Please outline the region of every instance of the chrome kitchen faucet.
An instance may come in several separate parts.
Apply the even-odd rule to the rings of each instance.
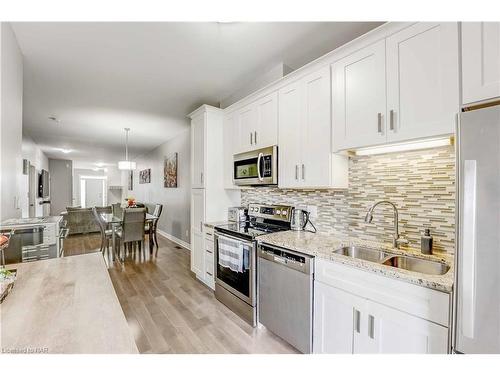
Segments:
[[[366,214],[365,219],[364,219],[366,223],[371,223],[373,219],[373,212],[376,206],[380,204],[387,204],[393,207],[394,213],[394,224],[393,245],[394,248],[399,249],[400,244],[408,244],[408,240],[400,237],[399,233],[398,216],[398,212],[397,208],[395,204],[391,202],[386,200],[382,200],[377,202],[371,206]]]

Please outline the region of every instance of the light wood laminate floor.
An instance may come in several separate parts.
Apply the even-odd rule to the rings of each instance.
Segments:
[[[194,278],[190,270],[190,255],[189,251],[158,235],[160,247],[157,256],[150,257],[147,245],[145,254],[136,251],[128,254],[124,265],[107,260],[113,285],[140,353],[260,353],[264,354],[297,353],[294,348],[264,328],[253,328],[243,321],[225,306],[216,300],[212,291]],[[91,234],[71,236],[65,241],[65,256],[98,251],[100,236]]]

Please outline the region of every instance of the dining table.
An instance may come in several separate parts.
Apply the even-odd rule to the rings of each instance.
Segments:
[[[116,231],[123,223],[123,219],[121,216],[117,216],[112,213],[100,213],[101,217],[106,224],[112,231],[112,249],[113,259],[118,258],[122,262],[124,262],[124,258],[125,250],[122,256],[117,256],[116,249]],[[149,230],[148,234],[149,240],[149,246],[150,254],[154,253],[153,252],[153,248],[154,244],[152,234],[154,221],[158,219],[158,217],[152,214],[146,213],[145,219],[145,223],[148,223]]]

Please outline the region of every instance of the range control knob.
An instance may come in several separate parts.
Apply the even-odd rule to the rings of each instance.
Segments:
[[[280,209],[277,209],[275,213],[277,215],[281,215],[282,213]]]

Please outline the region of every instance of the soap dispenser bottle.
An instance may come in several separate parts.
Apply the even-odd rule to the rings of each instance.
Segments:
[[[424,254],[432,254],[433,240],[433,238],[430,233],[430,229],[426,228],[424,231],[424,235],[421,236],[421,252]]]

